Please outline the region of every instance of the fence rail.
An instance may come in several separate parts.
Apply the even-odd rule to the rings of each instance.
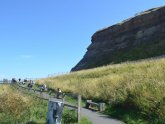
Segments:
[[[64,98],[64,96],[62,99],[58,99],[46,93],[42,92],[39,90],[34,89],[30,89],[26,87],[24,87],[16,83],[11,83],[11,80],[9,83],[3,82],[5,81],[0,81],[0,84],[6,85],[10,85],[10,84],[17,89],[26,94],[34,95],[32,96],[35,97],[45,100],[47,100],[49,103],[53,101],[55,103],[61,103],[59,102],[63,103],[64,107],[71,108],[77,110],[77,119],[78,123],[80,123],[81,113],[81,95],[77,95],[77,99],[78,101],[77,105],[75,105],[65,101]],[[67,95],[71,95],[70,93]],[[74,95],[75,97],[75,94]]]
[[[34,96],[44,100],[50,101],[48,102],[52,101],[56,103],[58,102],[62,102],[64,105],[64,107],[73,108],[71,109],[76,109],[77,111],[77,117],[78,123],[80,123],[81,113],[81,95],[79,95],[77,96],[78,102],[78,104],[76,105],[70,104],[70,103],[65,101],[64,98],[60,99],[55,98],[55,97],[49,95],[49,94],[39,91],[41,90],[29,89],[27,88],[19,85],[17,84],[13,84],[14,87],[20,90],[25,93],[31,93],[35,94]]]

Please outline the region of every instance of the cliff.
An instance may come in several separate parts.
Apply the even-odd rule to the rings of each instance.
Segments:
[[[157,8],[155,8],[142,12],[138,14],[134,17],[127,19],[122,22],[106,28],[98,31],[93,35],[91,39],[92,43],[90,45],[87,49],[87,51],[83,58],[71,71],[75,71],[85,69],[106,65],[112,63],[119,63],[124,61],[128,61],[147,58],[161,55],[165,54],[165,6]]]

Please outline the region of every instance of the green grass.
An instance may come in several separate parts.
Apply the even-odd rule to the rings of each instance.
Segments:
[[[122,107],[120,103],[119,105],[111,106],[109,105],[104,113],[105,114],[109,115],[114,118],[116,118],[122,120],[127,124],[146,124],[149,122],[147,122],[145,117],[140,111],[136,109],[130,108],[125,109],[125,108],[123,105]]]
[[[72,96],[66,95],[65,96],[65,101],[69,102],[70,104],[77,105],[78,103],[78,98]],[[84,107],[85,107],[86,102],[83,98],[81,101],[81,106]]]
[[[8,124],[10,123],[14,124],[21,123],[19,124],[32,123],[46,123],[47,104],[47,101],[36,98],[26,95],[12,87],[12,86],[7,85],[5,86],[1,86],[0,89],[0,110],[1,111],[0,118],[0,123]]]
[[[46,106],[48,106],[48,102],[40,99],[34,99],[33,104],[30,108],[30,112],[31,114],[30,118],[30,122],[41,123],[46,123],[46,119],[48,107]]]
[[[62,122],[62,124],[78,124],[77,121],[77,114],[74,109],[72,109],[70,110],[65,108],[63,114],[63,118],[64,118]],[[87,118],[83,117],[82,117],[80,121],[80,124],[92,124]]]
[[[92,124],[87,118],[83,117],[81,120],[80,124]]]
[[[17,90],[13,87],[9,85],[1,85],[0,88],[0,123],[5,124],[28,124],[45,124],[46,122],[47,113],[48,107],[48,101],[43,100],[35,97],[35,94],[29,93],[28,95],[23,93],[22,92]],[[75,110],[69,110],[66,108],[64,108],[64,110],[62,118],[62,123],[65,124],[77,124],[77,115]],[[81,124],[90,124],[88,120],[84,118],[81,120]],[[67,97],[71,100],[70,101],[74,102],[76,101],[72,98]]]
[[[138,112],[136,119],[135,120],[133,115],[131,118],[132,114],[127,113],[122,120],[137,121],[143,121],[140,123],[144,123],[150,121],[151,124],[158,124],[164,122],[165,118],[165,93],[164,95],[165,87],[165,58],[155,60],[150,60],[138,62],[129,62],[120,64],[116,64],[102,67],[98,68],[75,72],[61,76],[47,78],[37,81],[39,84],[44,82],[49,87],[53,89],[60,88],[65,92],[71,92],[80,94],[84,97],[88,99],[94,99],[98,101],[102,101],[106,102],[109,106],[113,107],[117,105],[118,106],[123,106],[121,110],[125,113],[128,108],[135,110],[135,112]]]
[[[65,109],[64,108],[63,117],[64,118],[66,119],[63,119],[62,123],[65,124],[74,124],[72,123],[76,124],[77,120],[77,115],[74,109],[73,110]]]

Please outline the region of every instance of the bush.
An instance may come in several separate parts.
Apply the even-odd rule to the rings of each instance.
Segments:
[[[26,122],[28,119],[29,121],[30,115],[29,106],[30,101],[22,96],[18,93],[6,93],[8,94],[4,94],[0,95],[0,114],[1,112],[0,117],[0,123],[10,123],[14,124]]]

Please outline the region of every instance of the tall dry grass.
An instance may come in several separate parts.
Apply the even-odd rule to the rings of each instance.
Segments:
[[[133,92],[147,95],[151,95],[153,97],[156,95],[162,96],[165,86],[165,59],[160,59],[158,60],[152,60],[134,63],[126,63],[107,66],[102,67],[83,71],[73,72],[69,74],[61,76],[53,77],[43,79],[36,81],[40,84],[45,83],[49,86],[47,87],[53,88],[55,89],[59,87],[60,88],[64,91],[79,93],[86,97],[96,97],[101,98],[105,100],[114,99],[123,99],[127,96],[128,92]]]
[[[42,124],[46,123],[47,107],[47,101],[45,101],[23,93],[17,89],[9,85],[0,85],[0,124],[28,124],[35,123]]]
[[[14,123],[12,124],[21,123],[25,123],[25,121],[28,121],[30,117],[30,113],[29,108],[31,101],[32,100],[28,97],[23,96],[23,95],[18,92],[13,90],[11,87],[11,86],[6,85],[2,85],[1,87],[0,85],[0,123]]]
[[[93,69],[80,71],[61,76],[53,77],[43,79],[36,81],[40,84],[45,82],[48,86],[48,87],[56,89],[56,88],[60,88],[64,91],[78,93],[82,95],[87,98],[93,98],[100,99],[111,102],[112,104],[119,103],[125,104],[142,110],[145,114],[150,113],[155,113],[162,117],[165,117],[165,105],[164,107],[165,99],[165,58],[155,60],[150,60],[139,62],[129,62],[121,64],[111,65]]]

